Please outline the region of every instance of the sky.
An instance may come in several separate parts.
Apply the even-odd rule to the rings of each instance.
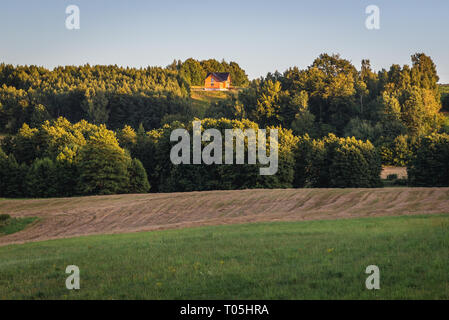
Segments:
[[[254,0],[201,1],[193,0],[131,0],[125,1],[103,0],[16,0],[12,1],[0,0],[0,62],[17,65],[38,65],[50,68],[60,65],[107,64],[136,67],[157,66],[166,66],[176,59],[184,60],[188,58],[203,59],[214,58],[218,60],[235,61],[246,71],[250,79],[265,76],[268,72],[283,71],[292,66],[307,68],[320,53],[338,53],[359,68],[362,59],[370,59],[373,70],[388,69],[391,64],[411,64],[410,56],[417,52],[423,52],[430,56],[436,64],[441,83],[449,83],[449,0],[420,1],[416,0],[306,0],[278,0],[274,1]],[[364,12],[368,5],[377,5],[380,10],[380,30],[369,30],[364,26],[368,15]],[[70,30],[66,28],[66,8],[70,5],[77,5],[80,10],[80,30]]]

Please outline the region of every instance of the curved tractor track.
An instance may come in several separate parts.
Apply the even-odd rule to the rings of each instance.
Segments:
[[[16,200],[0,199],[0,213],[7,213],[14,217],[37,216],[41,220],[18,233],[0,237],[0,245],[99,234],[125,233],[165,229],[212,225],[258,222],[331,219],[378,216],[389,216],[421,214],[449,213],[449,188],[385,188],[381,189],[291,189],[219,191],[160,194],[100,196],[69,198]]]

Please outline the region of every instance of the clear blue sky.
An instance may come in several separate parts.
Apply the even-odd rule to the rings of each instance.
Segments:
[[[167,65],[175,59],[185,59],[191,57],[198,59],[212,58],[236,61],[246,70],[251,79],[276,70],[283,71],[290,66],[307,67],[321,52],[338,53],[350,60],[359,68],[361,59],[368,58],[376,71],[393,63],[410,64],[410,55],[416,52],[424,52],[432,57],[437,66],[440,82],[449,83],[449,0],[418,1],[414,0],[325,0],[317,1],[285,0],[267,1],[263,0],[215,1],[179,0],[133,0],[123,1],[101,0],[21,0],[7,1],[3,0],[0,5],[0,62],[15,64],[34,64],[52,68],[57,65],[110,64],[129,66]],[[79,5],[81,15],[81,30],[70,31],[65,28],[65,7],[71,4]],[[365,7],[371,4],[380,6],[380,30],[370,31],[365,28]]]

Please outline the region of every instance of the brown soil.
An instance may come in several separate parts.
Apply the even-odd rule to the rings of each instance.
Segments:
[[[14,217],[37,216],[41,218],[39,222],[20,232],[11,235],[0,237],[0,245],[97,234],[125,233],[165,229],[212,225],[258,222],[350,218],[357,217],[449,213],[449,188],[384,188],[382,189],[291,189],[220,191],[161,194],[100,196],[71,198],[24,200],[0,200],[0,213],[7,213]]]

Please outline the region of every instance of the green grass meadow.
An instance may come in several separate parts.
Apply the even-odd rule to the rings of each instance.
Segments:
[[[128,234],[92,236],[0,247],[0,299],[449,299],[449,215],[413,216],[251,224],[207,227]],[[67,265],[77,265],[80,269],[81,289],[68,291],[65,287]],[[365,268],[370,265],[377,265],[380,269],[380,290],[367,290]]]
[[[36,217],[29,217],[25,218],[10,218],[5,220],[1,220],[0,223],[0,236],[5,235],[12,234],[20,231],[24,229],[29,225],[38,220],[40,220]]]

